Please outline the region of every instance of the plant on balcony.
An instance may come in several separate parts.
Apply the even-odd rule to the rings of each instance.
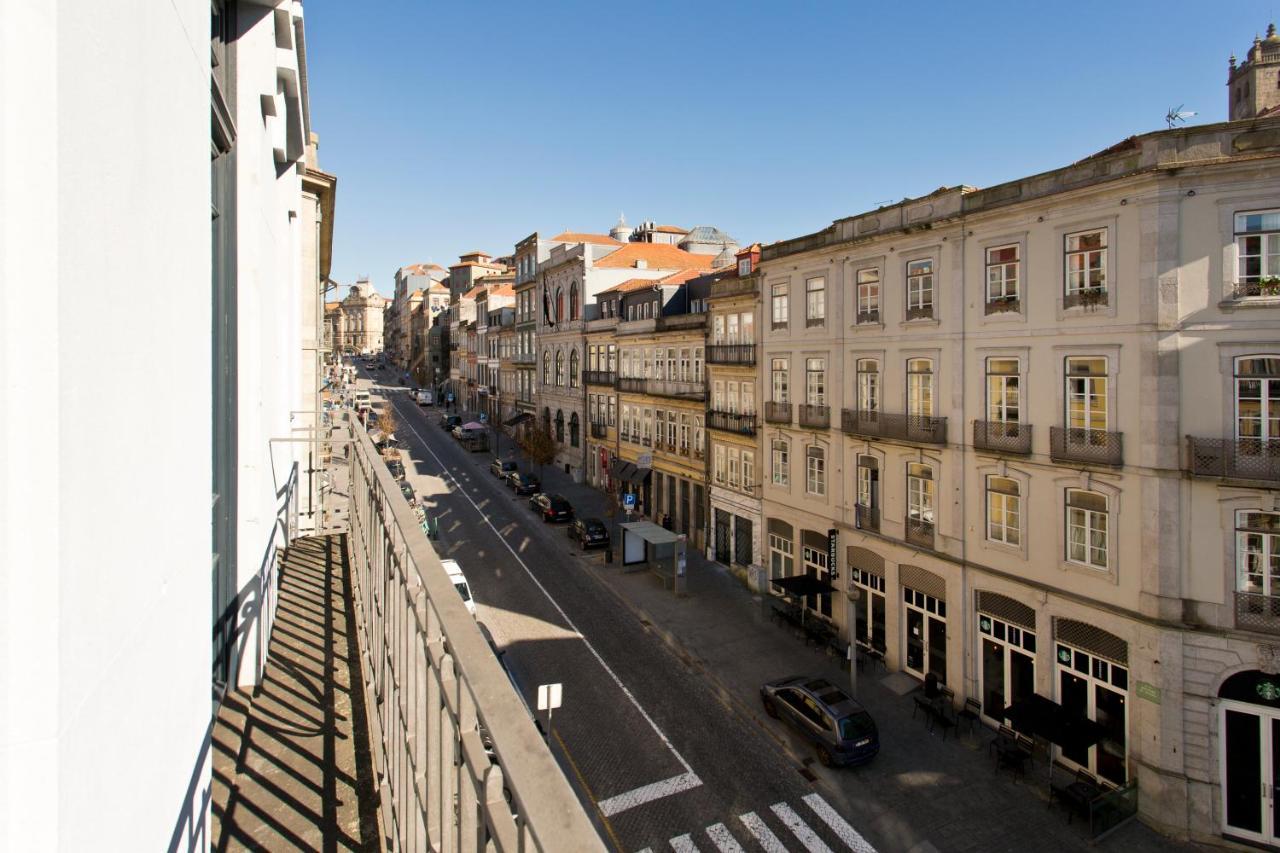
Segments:
[[[1262,296],[1280,296],[1280,276],[1266,276],[1258,280],[1258,293]]]
[[[1105,288],[1099,287],[1091,287],[1076,292],[1077,304],[1083,307],[1087,310],[1094,310],[1098,305],[1106,304],[1107,292]]]

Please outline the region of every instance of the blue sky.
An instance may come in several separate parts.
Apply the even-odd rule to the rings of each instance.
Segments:
[[[311,122],[321,138],[321,168],[338,176],[333,277],[344,285],[366,273],[387,294],[396,268],[415,261],[449,265],[465,250],[505,254],[531,232],[607,231],[622,210],[630,221],[717,225],[742,242],[773,242],[824,228],[834,219],[950,184],[985,186],[1064,165],[1137,133],[1163,128],[1166,110],[1179,104],[1199,112],[1192,124],[1225,120],[1227,56],[1244,54],[1273,16],[1276,0],[1239,0],[1210,4],[1173,0],[1044,2],[524,3],[306,0]]]

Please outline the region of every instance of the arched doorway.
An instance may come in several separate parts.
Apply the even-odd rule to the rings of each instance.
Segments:
[[[1280,844],[1280,804],[1274,787],[1280,782],[1280,676],[1253,670],[1231,675],[1219,689],[1219,750],[1222,798],[1223,830],[1225,834],[1270,845]]]

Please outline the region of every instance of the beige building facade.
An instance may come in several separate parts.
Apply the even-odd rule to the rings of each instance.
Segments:
[[[384,311],[388,303],[373,287],[367,278],[359,280],[349,288],[347,295],[341,302],[325,304],[327,339],[331,344],[333,354],[352,353],[356,354],[381,352],[384,344],[383,335]]]

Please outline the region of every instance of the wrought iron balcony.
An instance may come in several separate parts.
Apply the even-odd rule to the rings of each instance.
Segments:
[[[1122,466],[1123,459],[1122,433],[1091,429],[1058,427],[1051,427],[1051,439],[1050,456],[1054,462],[1076,462],[1090,464],[1113,466]]]
[[[858,529],[868,530],[876,532],[880,531],[880,516],[879,511],[876,507],[865,506],[861,504],[855,504],[855,521]]]
[[[927,319],[932,319],[934,316],[934,308],[932,304],[907,308],[906,315],[906,320]]]
[[[830,425],[830,406],[820,405],[800,404],[799,409],[799,424],[803,427],[819,429],[828,429]]]
[[[755,435],[757,426],[757,416],[753,414],[744,414],[712,410],[707,412],[707,428],[714,429],[744,435]]]
[[[590,434],[592,438],[599,439],[603,439],[607,438],[607,426],[604,422],[594,421],[590,421]]]
[[[1032,442],[1032,425],[1015,422],[974,420],[973,429],[973,443],[976,448],[1003,453],[1026,455],[1031,452]]]
[[[1232,299],[1239,299],[1265,297],[1280,297],[1280,284],[1273,279],[1265,283],[1261,281],[1249,281],[1236,283],[1232,287]]]
[[[932,522],[919,519],[908,518],[905,522],[905,538],[908,543],[930,549],[934,549],[934,526]]]
[[[754,365],[756,361],[755,344],[711,344],[706,347],[706,361],[710,364],[743,365]]]
[[[606,385],[611,386],[615,384],[617,378],[616,371],[598,370],[589,370],[583,372],[584,382],[589,385]]]
[[[1237,591],[1235,595],[1235,626],[1239,629],[1275,634],[1280,634],[1280,596]]]
[[[947,418],[916,415],[892,414],[881,412],[846,409],[842,411],[841,428],[847,434],[870,438],[878,438],[941,445],[946,443]]]
[[[534,353],[517,352],[511,355],[511,362],[518,364],[527,364],[532,365],[537,361]]]
[[[689,400],[706,400],[705,383],[679,380],[642,379],[619,377],[617,381],[618,391]]]
[[[641,394],[645,393],[645,379],[637,377],[623,377],[619,376],[616,380],[616,386],[618,391],[626,393],[637,393]]]
[[[996,297],[987,301],[984,306],[984,314],[989,315],[1003,313],[1015,313],[1021,311],[1020,301],[1018,297]]]
[[[863,311],[859,311],[856,315],[856,323],[860,325],[863,324],[878,324],[880,321],[880,313],[878,308]]]
[[[784,403],[769,401],[765,403],[765,418],[766,422],[774,423],[789,424],[792,422],[792,404],[783,402]]]
[[[1280,439],[1260,439],[1256,438],[1234,439],[1197,438],[1188,436],[1190,473],[1196,476],[1219,478],[1276,482],[1280,480]]]
[[[1109,295],[1106,286],[1099,286],[1080,289],[1064,295],[1062,302],[1063,309],[1068,309],[1080,307],[1093,308],[1100,306],[1105,306],[1109,304]]]

